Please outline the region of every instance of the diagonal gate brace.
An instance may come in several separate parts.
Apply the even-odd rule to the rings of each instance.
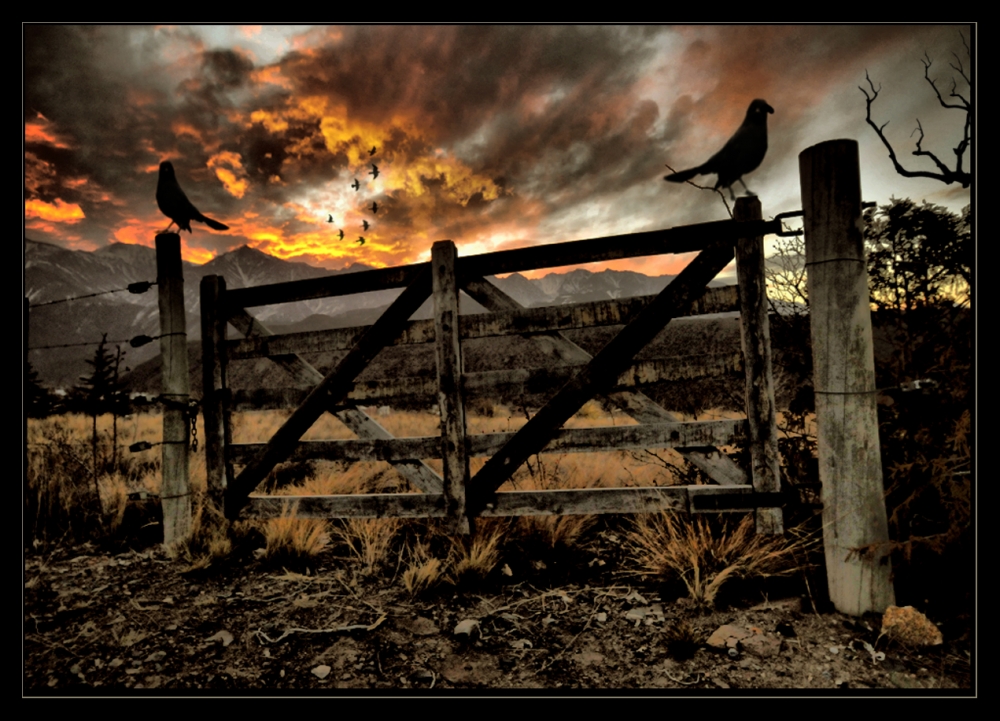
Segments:
[[[543,449],[555,432],[589,400],[609,386],[634,358],[662,329],[672,318],[686,314],[693,302],[702,295],[706,286],[735,257],[735,246],[732,239],[713,241],[670,283],[640,315],[614,338],[527,423],[499,452],[492,456],[471,481],[467,496],[468,515],[474,516],[485,507],[500,486],[531,456]]]
[[[276,465],[286,459],[304,434],[330,405],[340,402],[349,391],[354,380],[380,351],[400,333],[411,316],[428,297],[431,290],[431,274],[429,268],[425,268],[369,329],[323,381],[313,389],[302,403],[272,437],[260,455],[248,464],[227,489],[225,500],[226,517],[235,518],[246,503],[248,496]]]
[[[395,437],[375,420],[359,409],[351,408],[338,408],[331,402],[326,409],[363,440],[391,440]],[[429,466],[419,459],[411,459],[390,461],[394,468],[416,488],[426,493],[442,493],[443,485],[441,477]],[[302,386],[311,388],[323,381],[323,374],[297,354],[269,356],[269,359],[283,369]],[[245,310],[241,309],[230,314],[229,322],[247,337],[272,335],[271,331]]]
[[[709,447],[704,449],[682,448],[675,449],[685,458],[720,485],[740,485],[748,483],[745,470],[715,448]],[[649,424],[668,422],[681,422],[679,417],[663,408],[646,395],[638,391],[622,391],[608,394],[607,398],[622,411],[640,423]],[[505,312],[524,310],[523,306],[484,278],[478,277],[464,280],[463,291],[490,311]],[[550,355],[568,364],[579,365],[590,362],[593,356],[568,338],[560,331],[531,336],[532,340],[543,348]]]

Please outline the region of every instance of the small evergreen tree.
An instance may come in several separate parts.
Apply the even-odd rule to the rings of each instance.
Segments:
[[[42,418],[51,414],[53,405],[53,399],[48,389],[42,385],[39,379],[37,370],[28,361],[25,379],[24,394],[25,411],[27,416],[33,418]]]

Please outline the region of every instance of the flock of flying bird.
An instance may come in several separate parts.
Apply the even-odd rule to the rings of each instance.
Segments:
[[[680,172],[673,172],[663,178],[668,182],[689,182],[694,176],[715,174],[717,178],[714,189],[727,188],[735,202],[735,194],[732,189],[733,184],[739,181],[748,195],[753,195],[742,180],[742,176],[755,170],[762,163],[767,151],[767,115],[776,112],[764,99],[755,99],[750,104],[743,122],[726,144],[703,164]],[[216,230],[229,230],[227,226],[202,214],[194,207],[178,184],[172,162],[164,161],[160,163],[156,199],[161,212],[173,221],[163,232],[167,232],[173,224],[190,233],[192,220],[205,224]],[[368,174],[373,176],[373,180],[379,176],[378,166],[372,162],[372,169]],[[360,188],[359,181],[356,177],[350,186],[357,192]],[[366,233],[371,226],[367,219],[362,219],[363,228]],[[379,207],[374,200],[370,208],[373,214],[377,214]],[[374,145],[369,152],[369,157],[373,157],[378,149]],[[365,245],[365,236],[359,236],[357,243]],[[344,240],[345,232],[341,228],[338,235],[340,240]],[[332,214],[328,214],[328,223],[335,223]]]
[[[378,166],[372,162],[372,169],[368,174],[373,176],[373,180],[379,176]],[[361,188],[359,181],[356,177],[350,187],[357,191]],[[366,218],[362,220],[363,229],[366,233],[371,226]],[[370,209],[375,215],[378,211],[378,204],[374,200]],[[377,151],[377,146],[373,146],[369,152],[369,157],[374,156]],[[360,245],[364,245],[366,241],[364,236],[359,236],[357,241]],[[343,240],[345,236],[343,229],[341,228],[338,233],[338,239]],[[332,224],[334,221],[332,214],[328,214],[328,218],[327,222]]]

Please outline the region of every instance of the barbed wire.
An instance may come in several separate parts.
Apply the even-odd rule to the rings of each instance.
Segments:
[[[186,336],[186,332],[175,332],[154,336],[138,335],[130,339],[108,340],[39,346],[29,347],[28,351],[73,347],[88,346],[104,344],[120,344],[127,343],[130,347],[135,348],[141,347],[155,340],[173,335],[182,335]]]
[[[157,281],[139,281],[141,282],[130,283],[127,287],[105,291],[66,298],[62,299],[33,304],[29,304],[29,309],[82,299],[95,297],[108,294],[127,291],[133,294],[141,294],[147,292],[152,286],[157,284]]]

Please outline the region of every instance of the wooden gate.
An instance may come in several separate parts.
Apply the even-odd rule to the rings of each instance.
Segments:
[[[275,517],[295,503],[296,515],[316,517],[446,517],[453,532],[468,533],[476,517],[557,514],[627,513],[666,510],[697,512],[756,509],[757,532],[782,533],[778,455],[764,276],[763,235],[781,230],[779,221],[762,221],[757,198],[739,198],[734,219],[648,232],[459,257],[451,240],[434,243],[431,262],[229,291],[220,276],[205,276],[201,288],[205,428],[209,491],[223,504],[227,517]],[[696,377],[707,370],[657,361],[635,362],[636,356],[674,317],[740,310],[748,419],[683,423],[640,391],[642,384]],[[526,309],[487,280],[485,276],[633,257],[699,251],[699,255],[657,296]],[[530,456],[543,451],[578,452],[673,447],[714,481],[715,485],[515,491],[498,490]],[[232,444],[226,369],[229,358],[267,357],[310,391],[267,444]],[[250,496],[278,463],[309,458],[356,461],[386,460],[420,492],[310,496]],[[404,287],[403,292],[371,326],[274,336],[246,310],[258,306]],[[530,387],[555,381],[562,386],[518,432],[466,435],[466,399],[502,385]],[[463,373],[462,346],[464,340],[512,334],[528,335],[564,364],[552,368]],[[419,394],[438,397],[441,436],[397,439],[356,405],[360,401]],[[355,379],[385,346],[433,342],[437,360],[437,382],[407,378],[360,384]],[[595,395],[603,395],[639,425],[564,430],[561,426]],[[568,339],[561,330],[623,324],[624,328],[594,357]],[[301,442],[302,435],[327,411],[348,426],[360,440]],[[344,350],[348,351],[325,378],[298,353]],[[749,446],[749,475],[717,448],[738,443]],[[707,289],[709,282],[736,257],[738,286]],[[460,290],[487,308],[490,313],[458,317]],[[408,320],[428,297],[433,298],[433,320]],[[485,465],[470,479],[469,456],[489,456]],[[244,340],[226,341],[227,322],[244,335]],[[442,476],[423,462],[427,458],[442,458]],[[734,370],[740,359],[721,360],[720,370]]]

